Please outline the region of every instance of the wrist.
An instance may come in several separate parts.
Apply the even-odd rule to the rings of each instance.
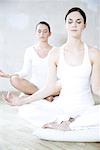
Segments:
[[[9,74],[7,74],[7,78],[11,78],[11,75]]]
[[[13,75],[14,74],[7,74],[7,78],[11,78]]]

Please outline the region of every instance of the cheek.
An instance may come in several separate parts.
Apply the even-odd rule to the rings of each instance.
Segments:
[[[38,32],[36,32],[35,35],[37,36],[41,33]]]
[[[35,37],[38,39],[40,36],[40,34],[38,33],[34,35],[36,36]]]
[[[48,38],[50,35],[49,33],[46,33],[45,36],[46,37]]]
[[[85,25],[84,24],[81,26],[82,30],[86,29],[85,28]]]
[[[83,31],[84,29],[84,25],[79,26],[81,25],[78,26],[79,31]]]
[[[68,31],[70,28],[70,26],[68,25],[65,26],[66,31]]]

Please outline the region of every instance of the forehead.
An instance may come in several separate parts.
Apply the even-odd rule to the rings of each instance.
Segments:
[[[37,31],[39,29],[44,30],[48,30],[48,26],[44,24],[39,24],[37,27]]]
[[[69,15],[68,13],[67,19],[82,19],[83,21],[83,16],[79,13],[81,12],[75,11],[73,13],[72,11]]]

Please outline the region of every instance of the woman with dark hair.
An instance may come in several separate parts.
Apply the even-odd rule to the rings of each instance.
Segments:
[[[1,77],[10,78],[10,81],[13,87],[27,95],[29,95],[33,94],[44,85],[47,74],[48,66],[48,56],[49,52],[54,48],[48,43],[48,40],[51,35],[51,31],[50,26],[47,22],[43,21],[41,21],[36,25],[35,34],[35,35],[37,39],[37,43],[30,47],[26,50],[24,58],[24,62],[23,67],[21,71],[13,74],[2,72],[4,71],[0,71],[0,75]],[[31,71],[31,77],[30,81],[26,78],[30,73]],[[53,97],[51,96],[47,98],[47,100],[52,101],[53,99]]]
[[[86,27],[86,16],[83,10],[77,7],[73,7],[75,8],[70,9],[66,15],[65,18],[65,25],[67,32],[67,40],[65,44],[58,49],[51,51],[49,58],[49,70],[48,75],[47,82],[44,86],[44,87],[34,94],[24,99],[19,99],[16,97],[11,98],[10,95],[6,100],[12,105],[21,105],[35,101],[48,96],[57,88],[56,84],[57,80],[57,76],[59,77],[61,85],[61,91],[59,97],[57,101],[53,101],[51,105],[47,106],[46,104],[46,107],[48,111],[46,112],[47,118],[48,119],[44,122],[48,121],[53,121],[53,122],[48,123],[44,125],[44,128],[54,128],[58,129],[69,130],[71,122],[75,121],[80,116],[86,111],[93,107],[95,103],[93,98],[92,93],[94,93],[99,96],[100,96],[100,51],[86,44],[82,39],[82,34],[84,30]],[[34,117],[34,111],[33,114],[33,122],[35,122]],[[39,102],[38,100],[38,104],[39,106]],[[34,102],[33,107],[35,104]],[[52,120],[54,119],[57,121]],[[43,116],[40,117],[43,118]]]

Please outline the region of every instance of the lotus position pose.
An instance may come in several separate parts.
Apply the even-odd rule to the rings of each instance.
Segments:
[[[1,77],[10,78],[10,81],[13,87],[27,95],[29,95],[33,94],[45,84],[45,80],[47,75],[48,65],[48,55],[51,50],[53,48],[48,42],[49,37],[51,36],[51,31],[50,26],[47,22],[41,21],[43,22],[39,22],[36,26],[35,34],[37,39],[37,43],[34,45],[28,48],[25,53],[24,62],[23,67],[21,71],[14,74],[4,73],[6,72],[0,71],[0,75]],[[31,80],[26,80],[26,77],[31,73],[29,72],[33,73],[31,75]],[[52,101],[53,99],[53,97],[51,96],[47,98],[47,100]]]
[[[10,105],[21,105],[26,104],[32,102],[32,107],[30,108],[31,112],[30,113],[33,118],[33,123],[38,123],[42,122],[41,124],[42,126],[44,122],[44,128],[53,128],[66,130],[70,130],[70,124],[76,119],[83,113],[87,110],[92,107],[96,107],[94,105],[94,100],[92,96],[92,93],[96,93],[95,94],[100,96],[100,54],[99,50],[92,47],[88,45],[82,39],[82,34],[84,30],[86,27],[86,16],[83,10],[79,8],[75,7],[70,9],[67,13],[65,17],[65,24],[67,32],[67,36],[68,36],[66,43],[58,49],[56,49],[50,52],[49,59],[49,69],[47,81],[43,88],[38,91],[32,95],[26,98],[20,99],[17,97],[11,97],[9,94],[6,98],[6,99]],[[55,91],[59,89],[59,86],[57,86],[57,76],[59,77],[61,85],[61,91],[59,96],[57,100],[52,102],[51,105],[48,105],[49,102],[41,100],[39,99],[41,99],[50,95]],[[34,109],[38,109],[37,118]],[[29,110],[23,106],[20,107],[24,107],[22,111]],[[35,102],[37,100],[41,101]]]

